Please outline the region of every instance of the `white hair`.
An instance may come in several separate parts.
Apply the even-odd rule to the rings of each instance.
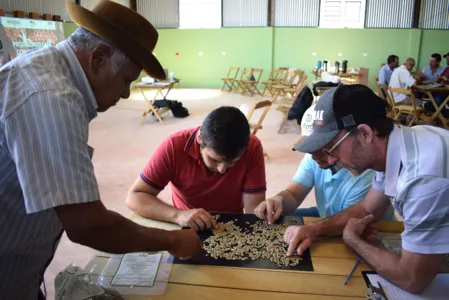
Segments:
[[[121,51],[97,35],[84,28],[80,27],[72,33],[68,39],[75,51],[91,50],[99,46],[105,46],[111,49],[114,52],[110,58],[110,69],[113,74],[116,74],[121,67],[130,61],[130,58]]]

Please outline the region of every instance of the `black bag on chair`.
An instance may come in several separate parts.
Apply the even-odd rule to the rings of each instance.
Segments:
[[[303,116],[306,111],[311,105],[313,101],[313,97],[312,92],[309,87],[305,86],[300,93],[299,93],[292,106],[289,110],[288,113],[288,120],[292,120],[295,119],[300,126],[301,122]]]

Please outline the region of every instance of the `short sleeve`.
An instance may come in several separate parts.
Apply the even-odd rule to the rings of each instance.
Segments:
[[[398,205],[402,205],[404,224],[404,231],[402,234],[402,245],[405,250],[416,253],[429,254],[449,254],[449,179],[426,176],[414,180],[405,187],[397,196]]]
[[[89,122],[84,105],[84,100],[79,93],[71,91],[64,91],[52,90],[33,94],[28,100],[5,119],[5,133],[7,145],[10,153],[16,165],[17,174],[21,185],[27,213],[37,212],[61,205],[84,203],[101,200],[88,145],[88,128]]]
[[[311,154],[306,154],[300,164],[292,180],[296,182],[296,183],[301,184],[305,186],[310,188],[314,187],[315,183],[315,169],[317,168],[317,164],[313,161]]]
[[[149,185],[154,188],[158,190],[163,190],[168,183],[172,180],[175,166],[174,161],[174,151],[173,142],[169,136],[159,145],[153,153],[148,163],[145,167],[140,175],[141,179]]]
[[[243,186],[243,193],[260,193],[266,191],[266,180],[265,165],[265,161],[262,144],[256,137],[252,136],[250,137],[253,138],[254,146],[251,147],[251,151],[248,158],[248,167],[246,172],[244,181]]]

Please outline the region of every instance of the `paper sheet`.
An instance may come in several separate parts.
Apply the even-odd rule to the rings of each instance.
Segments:
[[[151,254],[143,252],[137,253],[124,254],[117,272],[113,278],[111,284],[113,286],[147,286],[152,287],[157,273],[162,256],[162,253]]]
[[[376,283],[380,282],[388,300],[447,300],[449,293],[449,274],[438,274],[436,277],[426,289],[423,293],[419,295],[413,294],[399,288],[386,280],[377,274],[367,274],[367,276],[373,286],[378,287],[380,286]]]
[[[145,296],[154,295],[162,295],[166,288],[169,278],[173,262],[173,256],[165,251],[153,253],[134,253],[123,255],[111,255],[108,259],[96,257],[90,262],[86,268],[94,269],[91,273],[91,278],[97,282],[101,286],[114,289],[124,295],[141,295]],[[124,264],[122,263],[126,255],[126,260],[132,259]],[[142,265],[141,260],[147,260],[146,265]],[[136,258],[135,255],[146,255]],[[149,257],[148,255],[154,255]],[[157,270],[155,267],[157,264]]]

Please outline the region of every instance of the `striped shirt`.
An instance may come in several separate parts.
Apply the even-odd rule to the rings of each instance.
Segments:
[[[449,131],[431,126],[417,126],[410,128],[396,125],[389,137],[386,162],[386,173],[377,173],[373,180],[373,188],[384,193],[392,200],[392,204],[403,219],[405,229],[402,235],[402,247],[410,252],[428,254],[445,254],[449,253]]]
[[[51,261],[62,233],[63,229],[56,213],[52,208],[61,205],[83,203],[99,200],[100,196],[91,160],[92,150],[88,145],[88,124],[96,115],[97,104],[87,79],[69,43],[65,41],[55,47],[43,48],[22,55],[0,68],[0,275],[0,299],[36,299],[45,269]]]

